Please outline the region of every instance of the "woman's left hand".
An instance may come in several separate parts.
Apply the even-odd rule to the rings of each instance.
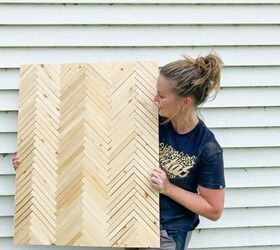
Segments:
[[[171,184],[169,180],[165,171],[158,167],[152,171],[151,179],[151,183],[152,187],[156,189],[159,193],[166,194],[167,194],[169,188]]]

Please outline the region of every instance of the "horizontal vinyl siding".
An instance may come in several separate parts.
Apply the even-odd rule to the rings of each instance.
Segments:
[[[236,107],[231,108],[205,108],[200,111],[202,117],[207,123],[210,128],[237,128],[241,127],[246,128],[250,128],[253,126],[256,128],[270,127],[271,128],[277,128],[280,123],[280,116],[275,116],[275,113],[280,113],[280,107],[256,107],[252,108],[248,107]],[[17,132],[17,111],[0,111],[0,133],[9,132]],[[215,117],[215,119],[211,118]]]
[[[276,211],[280,205],[280,195],[279,197],[280,187],[270,187],[250,188],[246,188],[227,188],[227,194],[225,203],[227,208],[237,208],[239,212],[245,206],[249,208],[255,209],[256,208],[260,208],[262,212],[266,211],[266,206],[269,209],[275,207]],[[7,189],[7,192],[3,192],[0,198],[0,205],[1,203],[0,210],[1,216],[13,216],[14,210],[14,200],[13,202],[14,196],[9,194]],[[262,199],[256,199],[255,195],[256,191]],[[227,216],[223,215],[222,220],[227,219]],[[216,226],[214,221],[212,226]],[[266,218],[269,219],[269,217]],[[235,221],[238,222],[238,220]]]
[[[232,6],[227,4],[215,6],[210,13],[211,6],[207,5],[189,5],[183,4],[169,5],[168,8],[164,5],[138,5],[136,8],[135,5],[109,5],[99,4],[93,8],[89,5],[80,5],[76,6],[70,5],[3,5],[0,11],[0,23],[8,25],[76,25],[144,25],[182,25],[203,24],[207,25],[214,24],[250,24],[254,25],[259,24],[279,24],[280,20],[279,12],[280,6],[270,5],[238,5]],[[51,16],[47,15],[52,12]]]
[[[201,106],[200,113],[202,118],[215,134],[224,151],[225,171],[227,188],[224,213],[220,220],[214,223],[202,218],[198,229],[194,231],[190,245],[191,249],[232,250],[254,249],[259,250],[280,249],[280,194],[280,156],[280,26],[280,1],[242,0],[152,0],[116,1],[70,0],[56,1],[11,0],[1,1],[0,8],[0,182],[0,249],[11,250],[37,249],[42,250],[66,250],[77,249],[73,247],[17,246],[12,245],[15,183],[11,159],[16,147],[19,71],[20,65],[27,64],[85,62],[120,61],[147,59],[157,60],[161,66],[170,61],[178,59],[184,53],[193,56],[204,55],[213,51],[217,52],[224,61],[221,90],[216,99]],[[78,248],[84,250],[89,248]]]
[[[280,128],[248,128],[226,129],[228,128],[222,129],[212,129],[216,136],[220,144],[224,148],[228,148],[241,147],[245,148],[256,147],[260,148],[267,147],[280,147]],[[5,143],[6,145],[0,145],[0,153],[10,153],[14,152],[16,143],[16,133],[0,133],[0,140],[3,144]],[[9,148],[7,144],[11,146]]]
[[[139,59],[157,59],[161,66],[171,61],[180,58],[182,54],[187,54],[193,56],[203,55],[214,51],[222,57],[225,67],[232,66],[256,66],[261,67],[265,66],[274,67],[280,67],[280,57],[276,56],[280,54],[280,46],[224,46],[212,47],[211,46],[195,47],[182,46],[176,47],[132,47],[92,47],[89,46],[85,47],[30,47],[0,48],[0,69],[18,68],[23,64],[60,63],[90,62],[115,61],[122,61]],[[254,80],[258,82],[258,78]]]
[[[248,168],[278,168],[280,164],[279,152],[279,148],[275,147],[268,147],[250,148],[242,147],[244,148],[238,147],[240,148],[224,148],[224,156],[225,168],[233,169],[237,169],[242,168],[246,170]],[[1,167],[0,170],[0,174],[15,174],[11,164],[11,154],[15,151],[11,149],[10,153],[6,148],[4,152],[0,152],[3,154],[0,160]],[[5,142],[2,136],[3,143],[9,143],[9,139],[10,140],[16,140],[16,136],[14,136],[14,139],[10,138]]]
[[[280,66],[270,67],[272,66],[263,66],[255,67],[257,66],[239,67],[238,66],[234,67],[226,66],[223,70],[221,86],[224,87],[255,87],[259,86],[261,87],[280,86],[280,80],[279,76],[280,70]],[[3,69],[3,67],[0,71],[0,90],[9,89],[18,89],[19,85],[19,69],[15,68]]]
[[[255,87],[253,92],[251,88],[225,88],[220,91],[216,99],[210,102],[206,102],[203,106],[203,108],[222,108],[245,107],[272,107],[276,106],[279,102],[280,90],[280,86],[267,88],[267,87]],[[0,111],[12,111],[18,109],[18,90],[2,90],[0,93]],[[236,98],[238,95],[238,99]]]
[[[55,3],[55,4],[62,3],[75,3],[75,4],[79,3],[88,4],[86,3],[97,4],[135,4],[133,5],[142,4],[159,4],[163,5],[165,4],[169,5],[180,4],[227,4],[231,5],[242,4],[263,4],[261,5],[270,4],[279,4],[279,0],[234,0],[236,1],[228,0],[60,0],[62,1],[54,0],[3,0],[0,2],[5,3],[36,3],[34,4],[43,3],[48,3],[46,4]]]
[[[222,25],[189,26],[185,25],[181,26],[173,25],[171,30],[170,26],[127,26],[105,26],[68,26],[64,25],[60,26],[34,26],[4,26],[0,27],[1,38],[0,43],[0,47],[42,47],[55,46],[64,47],[87,46],[93,46],[97,47],[112,46],[124,47],[133,46],[139,47],[154,46],[166,46],[170,47],[183,46],[214,46],[269,45],[278,45],[280,38],[280,25],[252,25],[234,26],[230,25],[226,26]]]

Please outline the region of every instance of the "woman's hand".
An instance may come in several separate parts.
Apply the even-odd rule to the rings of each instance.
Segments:
[[[165,171],[158,167],[152,171],[151,179],[151,183],[152,187],[156,189],[159,193],[166,194],[167,194],[169,188],[171,184],[165,172]]]
[[[12,163],[15,170],[17,170],[18,167],[20,162],[19,161],[16,152],[15,154],[12,158]]]

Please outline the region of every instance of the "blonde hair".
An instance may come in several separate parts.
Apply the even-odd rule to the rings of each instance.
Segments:
[[[192,96],[195,101],[195,105],[197,106],[205,102],[208,97],[210,92],[215,91],[214,98],[219,91],[220,87],[221,70],[223,63],[219,56],[214,54],[210,54],[204,57],[199,57],[195,59],[189,56],[184,55],[184,59],[178,60],[167,64],[160,69],[160,74],[170,80],[175,81],[175,86],[174,91],[177,95],[181,97]]]

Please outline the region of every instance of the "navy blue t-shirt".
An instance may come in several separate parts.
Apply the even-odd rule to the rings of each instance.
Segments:
[[[206,126],[203,121],[199,119],[199,121],[195,128],[186,134],[178,134],[174,129],[171,122],[159,126],[160,156],[160,163],[162,168],[164,169],[172,183],[186,190],[196,193],[198,185],[206,188],[215,189],[221,189],[225,187],[224,172],[222,149],[216,140],[214,135]],[[160,218],[162,230],[163,229],[186,231],[194,230],[199,223],[199,219],[197,215],[161,193],[160,198]],[[159,121],[163,121],[161,117]]]

